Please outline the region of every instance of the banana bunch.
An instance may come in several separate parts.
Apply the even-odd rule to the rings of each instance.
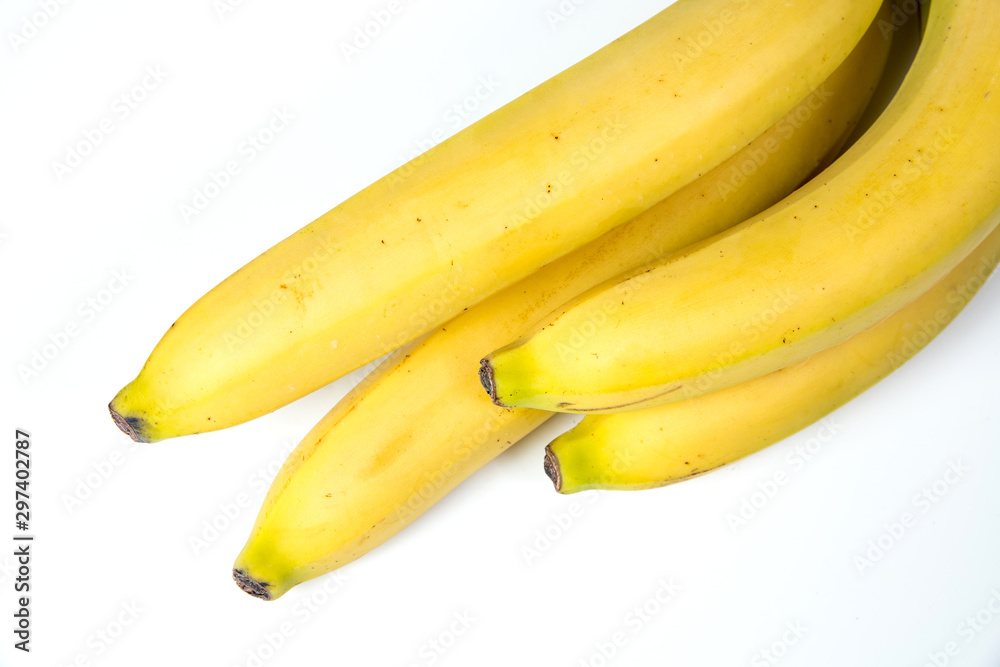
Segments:
[[[545,469],[558,491],[569,494],[590,489],[643,489],[660,487],[703,474],[771,445],[816,422],[878,382],[915,355],[951,322],[990,276],[1000,260],[1000,229],[996,229],[963,261],[929,291],[873,327],[798,364],[730,388],[685,401],[639,411],[587,416],[579,425],[557,438],[546,448]]]
[[[948,52],[956,36],[983,49],[987,40],[977,23],[991,15],[984,4],[934,1],[920,23],[924,33],[916,59],[905,83],[875,125],[841,161],[844,170],[826,170],[820,179],[848,179],[866,157],[860,150],[894,147],[873,164],[894,164],[881,175],[872,169],[858,191],[843,196],[882,197],[861,208],[848,223],[839,258],[845,262],[870,230],[896,227],[898,242],[885,247],[881,261],[870,255],[850,264],[849,275],[864,275],[855,263],[874,261],[877,272],[910,259],[911,264],[901,272],[900,291],[930,272],[929,281],[936,278],[948,240],[957,248],[959,263],[923,293],[869,328],[850,329],[842,342],[813,349],[811,357],[734,385],[723,379],[738,355],[727,356],[705,380],[706,393],[688,386],[677,389],[695,398],[658,396],[647,403],[658,407],[589,416],[546,448],[545,470],[560,493],[572,493],[589,489],[651,489],[709,472],[777,442],[820,419],[877,383],[928,344],[963,308],[1000,263],[1000,181],[995,177],[997,165],[955,150],[972,149],[973,137],[996,136],[998,115],[988,107],[992,75],[984,75],[960,96],[946,81],[948,68],[957,66],[957,56]],[[918,212],[907,198],[926,195],[930,183],[944,188],[969,186],[950,201],[942,199]],[[895,296],[884,291],[866,294],[867,303],[838,301],[848,307],[840,312],[841,322]],[[911,223],[923,223],[930,254],[901,255],[917,232]],[[801,201],[788,200],[789,207],[798,211],[833,190],[826,185],[806,190]],[[818,332],[838,340],[838,313],[831,308],[828,330]],[[745,339],[748,348],[768,332],[763,325]],[[980,56],[965,53],[965,66],[977,69]],[[783,347],[799,336],[797,327],[782,337]],[[814,281],[809,289],[824,292],[826,281]],[[781,327],[777,304],[769,319]],[[794,313],[800,308],[792,297],[785,307]],[[762,282],[756,287],[776,289],[777,283]],[[622,280],[609,288],[627,290]],[[773,346],[759,355],[781,353]],[[974,242],[973,251],[964,254],[964,247]],[[831,245],[826,251],[836,253],[839,246]],[[973,176],[980,167],[978,187]],[[587,400],[607,400],[594,394]]]
[[[924,38],[906,80],[879,119],[836,163],[778,205],[713,238],[693,246],[641,272],[596,288],[553,312],[526,335],[488,355],[482,362],[483,381],[497,405],[580,413],[619,412],[668,404],[722,390],[798,363],[882,321],[940,281],[979,245],[998,223],[1000,156],[984,138],[1000,136],[1000,119],[993,93],[999,48],[994,45],[987,29],[1000,24],[995,4],[973,0],[932,1]]]
[[[637,217],[473,307],[422,339],[397,351],[342,400],[304,439],[275,478],[249,539],[234,566],[234,578],[247,593],[266,599],[274,599],[296,584],[349,563],[394,535],[444,496],[451,489],[549,418],[550,412],[528,409],[503,409],[493,405],[480,386],[476,372],[482,355],[522,332],[558,305],[601,283],[717,233],[778,201],[837,154],[865,109],[886,59],[889,44],[874,27],[833,74],[766,132],[721,165]],[[746,164],[760,165],[749,176],[742,173]]]
[[[1000,16],[990,0],[932,0],[925,27],[887,0],[829,0],[819,4],[768,0],[679,0],[648,22],[357,194],[240,269],[183,313],[159,341],[140,372],[108,405],[115,423],[135,440],[149,442],[224,428],[264,415],[391,351],[391,355],[307,433],[275,478],[232,574],[241,590],[270,601],[303,582],[350,563],[399,532],[456,486],[558,411],[590,415],[545,448],[545,469],[559,491],[652,488],[702,474],[784,438],[847,402],[909,359],[956,316],[1000,260],[1000,99],[991,90],[1000,65]]]
[[[271,412],[420,337],[481,300],[630,219],[721,163],[762,133],[830,75],[855,46],[877,12],[882,0],[831,0],[817,5],[771,0],[681,0],[606,47],[379,180],[254,259],[202,297],[169,327],[137,376],[116,395],[108,407],[117,425],[136,441],[148,442],[231,427]],[[712,43],[691,51],[707,31]]]

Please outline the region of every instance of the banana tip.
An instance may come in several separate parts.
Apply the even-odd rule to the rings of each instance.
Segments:
[[[241,590],[254,597],[267,601],[274,599],[271,594],[268,584],[260,582],[246,574],[244,571],[234,568],[232,575],[234,580]]]
[[[561,492],[562,486],[561,474],[558,459],[552,450],[551,445],[547,445],[545,449],[544,468],[546,474],[552,482],[557,492]]]
[[[488,358],[483,358],[480,363],[479,376],[481,383],[489,394],[492,402],[501,407],[505,407],[500,404],[497,399],[496,386],[493,368]]]
[[[109,411],[114,422],[120,430],[130,437],[133,441],[141,443],[147,443],[152,441],[143,436],[144,424],[140,418],[132,417],[123,417],[113,406],[113,402],[108,405]]]

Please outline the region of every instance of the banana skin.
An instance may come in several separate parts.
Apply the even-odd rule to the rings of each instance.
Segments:
[[[354,389],[305,437],[278,473],[247,542],[234,565],[233,578],[246,593],[265,600],[277,599],[293,586],[353,561],[402,530],[463,480],[548,419],[552,413],[528,409],[508,410],[496,407],[479,388],[474,371],[483,353],[504,339],[519,334],[556,305],[598,283],[704,238],[775,202],[836,155],[867,104],[886,57],[888,44],[877,31],[870,31],[829,79],[759,138],[722,165],[624,225],[540,270],[537,274],[490,297],[417,342],[404,346]]]
[[[145,442],[226,428],[269,413],[420,337],[483,299],[632,218],[727,159],[771,126],[832,73],[857,43],[881,4],[879,0],[826,0],[821,4],[774,0],[680,0],[624,36],[351,197],[244,266],[197,301],[164,333],[137,377],[116,395],[109,407],[116,424],[133,439]]]
[[[957,316],[994,271],[1000,259],[1000,228],[992,232],[966,259],[926,293],[874,327],[811,357],[807,361],[742,384],[686,401],[635,412],[590,416],[547,446],[544,468],[558,491],[567,494],[592,489],[637,490],[660,487],[705,474],[780,441],[819,420],[869,389],[915,356]]]
[[[629,411],[667,404],[718,391],[795,364],[878,323],[940,281],[997,226],[1000,203],[1000,98],[994,90],[1000,65],[1000,12],[991,0],[935,0],[930,4],[927,28],[912,67],[887,109],[853,147],[819,176],[768,211],[660,263],[648,272],[602,286],[558,309],[524,337],[488,355],[484,364],[497,405],[591,414]]]

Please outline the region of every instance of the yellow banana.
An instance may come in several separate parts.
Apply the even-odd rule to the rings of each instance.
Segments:
[[[571,493],[592,489],[646,489],[667,485],[714,470],[777,442],[820,419],[877,383],[920,351],[962,310],[1000,261],[1000,229],[994,230],[966,260],[926,293],[874,327],[813,356],[806,361],[737,386],[678,403],[627,413],[588,416],[577,426],[554,440],[546,449],[545,469],[560,493]]]
[[[191,306],[164,334],[136,379],[122,389],[108,406],[117,425],[136,440],[149,441],[224,428],[261,416],[317,389],[429,331],[480,300],[628,220],[727,159],[777,121],[833,72],[857,43],[878,10],[882,0],[826,0],[820,4],[778,0],[680,0],[638,28],[366,188],[244,266]]]
[[[661,407],[604,415],[588,415],[575,427],[552,442],[546,449],[545,470],[560,493],[574,493],[590,489],[636,489],[653,488],[705,473],[756,451],[805,426],[818,407],[825,414],[839,405],[834,397],[819,391],[808,391],[801,395],[785,389],[778,382],[789,370],[783,369],[758,380],[752,380],[722,391]],[[892,45],[883,74],[848,143],[853,144],[885,110],[907,73],[920,43],[922,25],[901,0],[896,0],[887,17],[877,17],[875,24],[884,35],[892,35]],[[740,397],[760,412],[758,419],[766,425],[746,430],[751,414],[727,417],[736,411]],[[859,334],[843,343],[813,357],[804,365],[809,366],[833,350],[842,350],[866,338]],[[768,412],[763,403],[768,399],[761,394],[765,386],[776,393],[779,408]],[[848,361],[840,372],[854,376],[854,382],[842,384],[844,388],[857,386],[859,373],[851,368],[858,364]],[[791,400],[795,407],[781,408],[781,398]],[[741,423],[739,427],[728,426],[733,421]],[[809,406],[809,396],[818,405]]]
[[[667,260],[648,271],[596,289],[545,318],[532,333],[487,357],[482,372],[497,404],[572,412],[615,412],[662,405],[730,387],[799,362],[879,322],[941,280],[997,226],[1000,201],[1000,96],[995,89],[1000,63],[1000,12],[995,0],[933,0],[926,30],[910,72],[885,112],[851,149],[818,177],[767,212]]]
[[[561,302],[604,280],[716,232],[781,198],[821,165],[831,160],[864,109],[886,57],[887,42],[873,29],[828,80],[762,136],[726,162],[641,215],[473,307],[419,341],[396,352],[338,404],[304,439],[275,478],[247,543],[234,564],[234,578],[243,590],[262,599],[275,599],[296,584],[351,562],[398,532],[467,477],[548,418],[551,412],[498,409],[480,389],[474,373],[482,354],[510,336],[516,335]]]
[[[925,16],[916,0],[892,0],[875,21],[875,27],[885,37],[891,37],[892,41],[888,59],[884,67],[882,76],[866,108],[846,145],[851,146],[863,136],[883,113],[898,91],[911,66],[920,44],[922,33],[922,28],[917,16]]]

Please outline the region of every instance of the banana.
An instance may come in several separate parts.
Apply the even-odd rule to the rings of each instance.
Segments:
[[[763,378],[691,400],[648,409],[605,415],[590,415],[546,447],[544,468],[558,492],[566,494],[592,489],[650,489],[700,475],[744,457],[808,425],[808,415],[824,415],[840,405],[833,395],[818,389],[830,383],[820,383],[801,394],[780,384],[779,377],[805,378],[785,368]],[[884,111],[899,88],[919,46],[922,28],[911,13],[902,12],[902,3],[893,1],[889,19],[880,14],[874,25],[885,35],[892,35],[892,45],[881,79],[846,145],[854,144]],[[867,370],[871,383],[878,382],[877,367],[846,358],[839,374],[850,378],[838,386],[844,403],[867,388],[860,385],[858,365]],[[836,347],[813,356],[804,364],[816,370],[818,361],[836,350],[844,350],[863,341],[889,340],[884,336],[880,339],[861,333]],[[753,418],[750,409],[737,407],[743,399],[766,425],[749,428],[745,425]],[[764,391],[774,391],[778,408],[768,408]],[[906,316],[900,312],[891,317],[897,321]],[[786,410],[780,397],[791,402]],[[934,299],[929,293],[920,299]],[[949,276],[957,276],[961,266]],[[894,326],[885,321],[880,327]],[[689,461],[696,458],[698,467]]]
[[[778,0],[680,0],[636,29],[366,188],[247,264],[196,302],[166,331],[137,376],[108,405],[116,424],[135,440],[147,442],[224,428],[259,417],[317,389],[439,326],[480,300],[632,218],[727,159],[771,126],[832,73],[861,38],[882,0],[827,0],[819,4]]]
[[[475,471],[552,415],[544,411],[499,409],[480,389],[474,371],[483,353],[526,328],[557,305],[600,282],[717,232],[778,200],[838,152],[869,99],[886,56],[887,42],[872,29],[831,77],[763,135],[720,166],[636,218],[469,309],[429,335],[397,351],[339,403],[302,441],[275,478],[247,543],[234,564],[234,579],[246,593],[265,599],[275,599],[297,584],[349,563],[397,533]]]
[[[670,403],[730,387],[799,362],[878,323],[942,279],[997,226],[1000,201],[1000,94],[993,90],[1000,67],[1000,13],[994,0],[934,0],[930,6],[927,27],[915,60],[897,95],[871,129],[830,168],[785,200],[761,214],[642,273],[599,288],[560,308],[524,337],[488,356],[482,364],[484,381],[497,405],[583,413],[626,411]]]
[[[558,491],[569,494],[590,489],[636,490],[660,487],[712,471],[777,442],[810,425],[865,391],[914,356],[953,320],[1000,263],[1000,227],[988,236],[973,253],[926,293],[874,327],[813,356],[806,361],[743,384],[686,401],[640,411],[586,417],[579,425],[557,438],[546,448],[545,469]]]
[[[917,14],[923,17],[927,14],[925,9],[922,14],[917,0],[893,0],[875,22],[875,26],[884,37],[891,37],[892,43],[882,76],[867,106],[846,145],[851,146],[863,136],[883,113],[898,91],[911,66],[920,44],[922,35],[922,27]]]

